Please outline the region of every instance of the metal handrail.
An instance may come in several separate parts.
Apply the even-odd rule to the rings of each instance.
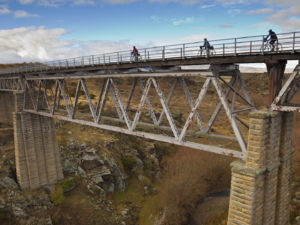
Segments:
[[[203,46],[203,41],[178,44],[174,44],[163,46],[158,46],[140,49],[140,53],[141,57],[138,61],[146,62],[156,60],[178,59],[182,59],[196,57],[220,57],[236,55],[240,55],[265,54],[266,52],[263,47],[264,45],[264,37],[267,35],[258,35],[256,36],[250,36],[234,38],[211,40],[210,43],[214,48],[214,54],[209,56],[205,55],[199,55],[200,46]],[[0,70],[0,74],[15,74],[31,72],[44,72],[56,70],[69,69],[80,67],[95,66],[111,64],[131,63],[136,62],[135,58],[131,56],[131,51],[129,50],[85,56],[46,62],[42,62],[32,63],[17,67]],[[276,51],[270,53],[274,54],[284,52],[290,52],[294,53],[295,51],[300,50],[300,31],[295,32],[277,34],[279,43],[281,44],[282,48]]]

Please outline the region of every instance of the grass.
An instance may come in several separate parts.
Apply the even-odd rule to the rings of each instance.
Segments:
[[[208,219],[205,224],[206,225],[227,225],[228,210],[221,210],[214,215],[209,218]]]
[[[57,185],[55,189],[50,195],[50,197],[52,201],[55,205],[59,205],[63,203],[65,199],[63,187],[61,185]]]
[[[158,200],[158,196],[156,195],[145,196],[144,192],[144,188],[145,182],[150,181],[148,180],[144,181],[140,181],[136,178],[131,178],[128,183],[128,185],[127,189],[124,193],[120,192],[115,192],[113,196],[113,199],[114,203],[119,210],[120,212],[123,208],[123,204],[130,202],[141,207],[138,215],[139,219],[139,223],[137,224],[146,225],[153,225],[153,216],[158,215],[159,211],[157,204]]]

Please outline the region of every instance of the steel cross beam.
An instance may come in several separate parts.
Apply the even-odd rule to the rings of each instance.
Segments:
[[[102,84],[97,85],[98,96],[94,101],[91,96],[93,89],[89,87],[91,81],[85,76],[75,79],[77,83],[74,92],[70,92],[72,83],[65,79],[57,79],[49,78],[34,80],[33,78],[25,79],[25,98],[24,111],[31,113],[109,130],[165,142],[197,149],[231,156],[244,159],[246,155],[246,143],[245,138],[241,130],[240,125],[247,127],[246,123],[236,115],[240,113],[255,109],[238,69],[233,65],[222,67],[214,66],[211,72],[205,72],[201,79],[205,80],[198,93],[198,97],[194,101],[195,90],[191,90],[186,80],[191,78],[187,75],[180,77],[176,76],[167,78],[171,86],[166,85],[159,77],[146,76],[132,78],[132,84],[128,91],[128,97],[124,91],[120,92],[118,85],[123,78],[128,82],[128,77],[98,76]],[[224,115],[220,114],[222,107],[235,137],[227,137],[231,140],[237,140],[240,150],[204,144],[189,140],[192,135],[204,134],[215,138],[226,137],[220,135],[211,134],[211,129],[215,124],[216,118]],[[202,119],[200,107],[205,103],[205,98],[210,95],[208,89],[219,101],[208,122]],[[187,117],[182,123],[174,118],[173,105],[181,106],[186,103]],[[79,102],[83,103],[86,98],[88,112],[80,113]],[[146,121],[141,116],[145,114],[146,107],[150,111],[150,120]],[[112,108],[117,112],[119,118],[114,118],[111,113]],[[235,108],[237,103],[244,104],[243,108]],[[225,77],[221,76],[224,71],[231,75]],[[141,96],[135,90],[138,86],[141,91]],[[153,112],[160,112],[158,118]],[[155,91],[150,96],[150,89]],[[126,97],[128,102],[123,104]],[[178,102],[177,97],[183,99]],[[108,93],[112,93],[110,99]],[[228,103],[231,96],[231,104]],[[225,80],[229,78],[229,83]],[[164,97],[167,92],[167,98]]]

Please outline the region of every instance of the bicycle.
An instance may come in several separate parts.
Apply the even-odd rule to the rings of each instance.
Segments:
[[[275,52],[281,51],[282,49],[282,44],[277,41],[279,40],[275,41],[275,43],[273,45],[269,42],[272,40],[266,40],[268,39],[264,38],[264,41],[260,49],[261,52],[267,52],[265,51],[274,52],[275,49]]]
[[[200,46],[200,48],[198,52],[198,55],[201,56],[202,56],[202,54],[207,57],[212,56],[216,54],[215,50],[213,46],[209,46],[208,48],[204,48],[204,46]]]
[[[131,52],[130,61],[133,62],[134,61],[135,62],[142,61],[142,57],[139,53]]]

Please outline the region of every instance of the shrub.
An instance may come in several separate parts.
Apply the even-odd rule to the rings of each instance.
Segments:
[[[134,157],[128,156],[123,156],[121,159],[124,169],[129,171],[135,168],[137,164],[136,159]]]
[[[96,95],[94,94],[90,94],[90,98],[93,99],[95,99]]]

